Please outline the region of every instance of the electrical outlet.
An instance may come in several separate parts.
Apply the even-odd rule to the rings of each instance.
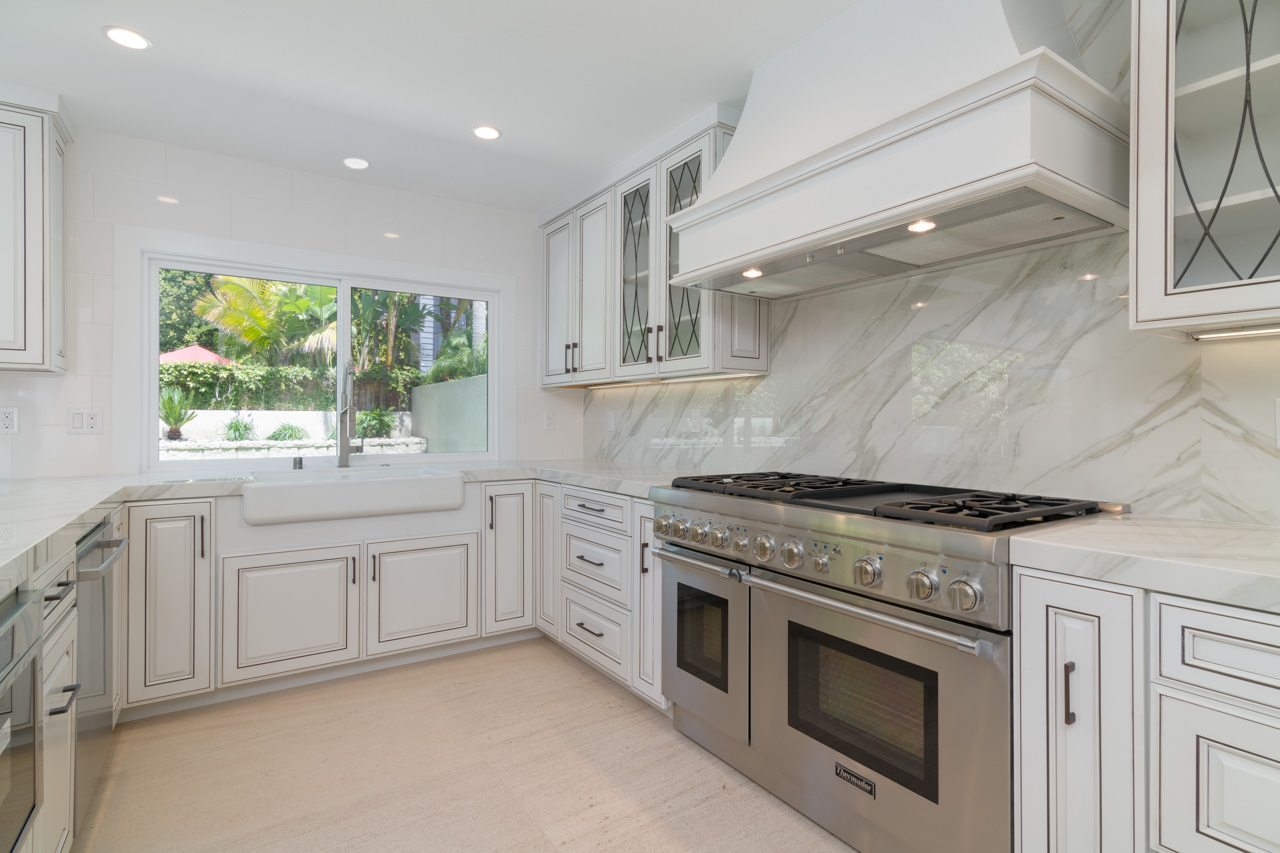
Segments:
[[[67,430],[68,434],[103,434],[103,414],[101,409],[69,408],[68,413],[68,425]]]
[[[554,422],[552,413],[545,411],[543,420],[544,430],[546,431],[550,431],[554,429]]]
[[[0,434],[17,434],[19,431],[18,408],[14,407],[5,407],[0,409]]]
[[[689,421],[690,431],[694,433],[700,433],[702,430],[702,415],[700,409],[694,409],[690,411]]]
[[[13,548],[16,542],[16,524],[12,523],[0,524],[0,548]]]

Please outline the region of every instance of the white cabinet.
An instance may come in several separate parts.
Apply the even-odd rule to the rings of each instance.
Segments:
[[[556,484],[536,482],[534,492],[535,508],[534,557],[536,612],[535,625],[553,638],[558,636],[558,617],[560,589],[560,545],[559,541],[560,521],[559,509],[560,489]]]
[[[56,110],[56,98],[41,109],[17,102],[19,97],[0,86],[0,370],[23,371],[52,371],[65,369],[64,339],[63,206],[63,158],[70,137]]]
[[[484,488],[485,508],[487,519],[484,533],[483,634],[487,635],[534,626],[533,573],[533,488],[530,482],[487,483]]]
[[[76,721],[78,684],[76,685],[78,620],[74,607],[52,635],[45,640],[43,665],[44,669],[42,713],[44,717],[40,763],[43,802],[40,807],[35,849],[39,853],[60,853],[70,849],[73,823]]]
[[[367,655],[404,651],[478,636],[479,560],[479,540],[475,532],[400,540],[375,542],[368,545],[369,578],[365,618]]]
[[[128,551],[126,551],[111,574],[112,580],[111,640],[112,658],[108,665],[112,666],[112,729],[116,725],[124,702],[126,670],[127,626],[125,601],[127,584]],[[128,537],[125,507],[119,507],[112,513],[111,520],[113,538],[119,539]]]
[[[636,558],[636,570],[633,576],[632,608],[633,654],[630,682],[633,689],[662,708],[668,705],[662,693],[661,676],[661,604],[662,598],[661,563],[652,555],[654,507],[652,503],[637,500],[634,504],[633,547]]]
[[[749,297],[667,285],[668,279],[679,267],[679,239],[666,224],[666,217],[695,204],[712,169],[716,131],[710,131],[620,183],[615,190],[619,220],[618,301],[621,335],[615,347],[614,379],[643,378],[739,372],[768,372],[768,304]]]
[[[1134,3],[1135,57],[1134,131],[1131,148],[1133,195],[1130,319],[1134,329],[1172,329],[1190,333],[1274,324],[1280,319],[1280,183],[1280,16],[1273,5],[1225,3],[1178,4],[1165,0],[1138,0]]]
[[[1057,853],[1127,853],[1142,848],[1143,763],[1141,696],[1145,679],[1140,663],[1143,646],[1141,634],[1141,592],[1019,570],[1016,576],[1017,618],[1014,631],[1017,642],[1014,683],[1016,776],[1015,836],[1021,851]]]
[[[207,501],[136,504],[129,508],[130,547],[128,569],[127,704],[131,704],[212,690],[212,518],[212,504]]]
[[[607,190],[543,229],[544,321],[544,352],[543,381],[544,385],[579,384],[606,380],[610,377],[609,342],[613,235],[613,193]]]
[[[226,684],[358,659],[359,655],[360,594],[359,573],[360,547],[355,544],[276,553],[227,557],[222,560],[222,629],[221,682]]]

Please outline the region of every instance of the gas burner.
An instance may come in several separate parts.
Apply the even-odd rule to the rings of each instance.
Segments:
[[[1048,497],[988,492],[973,492],[932,500],[891,501],[875,507],[875,515],[880,517],[958,526],[985,531],[993,531],[1025,524],[1099,512],[1098,502]]]
[[[899,489],[901,485],[887,482],[779,472],[762,472],[724,475],[701,475],[678,478],[671,483],[674,488],[686,488],[775,501],[789,501],[801,498],[834,498],[873,493]]]

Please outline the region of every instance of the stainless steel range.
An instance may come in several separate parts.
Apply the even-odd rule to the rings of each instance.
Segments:
[[[663,580],[663,679],[677,728],[863,853],[995,853],[1012,849],[1011,570],[1007,551],[1010,531],[1123,507],[1076,500],[773,472],[676,478],[671,487],[651,490]]]

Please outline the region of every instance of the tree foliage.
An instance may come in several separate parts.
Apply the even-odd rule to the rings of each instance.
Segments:
[[[197,298],[193,305],[193,312],[232,340],[236,361],[282,366],[304,364],[319,366],[333,363],[336,346],[336,289],[329,287],[229,276],[212,276],[210,290]]]

